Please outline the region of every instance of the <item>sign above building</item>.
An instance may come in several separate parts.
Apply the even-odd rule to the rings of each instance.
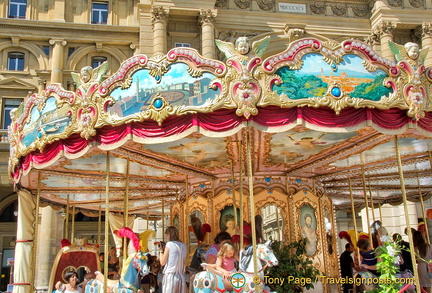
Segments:
[[[286,3],[279,3],[279,11],[282,12],[301,13],[306,13],[306,5],[304,4]]]

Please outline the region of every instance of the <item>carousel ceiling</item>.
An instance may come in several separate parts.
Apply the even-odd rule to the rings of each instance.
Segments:
[[[261,61],[260,55],[267,44],[262,40],[255,42],[249,54],[239,52],[230,44],[218,44],[228,57],[227,63],[203,58],[194,49],[173,49],[164,57],[152,59],[140,54],[125,61],[117,73],[102,81],[106,64],[96,69],[86,68],[76,75],[77,92],[69,92],[54,84],[38,95],[33,95],[16,113],[10,130],[11,152],[9,171],[17,186],[39,194],[44,202],[60,206],[69,204],[86,211],[105,210],[108,193],[109,210],[116,212],[124,212],[124,198],[128,199],[129,214],[159,216],[163,208],[188,196],[210,197],[225,190],[239,190],[241,178],[246,195],[249,187],[248,180],[253,180],[254,191],[278,189],[287,194],[305,188],[330,195],[337,209],[349,208],[352,197],[356,206],[364,206],[365,196],[374,204],[401,203],[401,169],[406,193],[410,201],[428,197],[432,190],[431,154],[432,116],[430,112],[431,70],[423,66],[421,57],[411,57],[399,50],[396,55],[397,64],[375,54],[367,45],[353,41],[346,41],[338,46],[326,44],[312,38],[292,43],[284,52]]]
[[[375,204],[391,203],[396,204],[401,202],[401,186],[397,162],[394,136],[381,134],[371,129],[363,129],[357,132],[341,133],[329,133],[306,129],[301,125],[283,133],[265,133],[258,130],[253,130],[252,161],[255,190],[274,188],[286,191],[286,184],[295,189],[305,188],[315,188],[330,195],[337,208],[350,208],[351,193],[357,205],[364,205],[364,190],[368,197],[372,196]],[[161,213],[161,200],[168,204],[186,196],[186,179],[190,185],[189,196],[210,196],[223,190],[232,189],[239,190],[240,166],[241,162],[244,181],[245,195],[248,191],[246,146],[242,140],[243,130],[232,136],[221,138],[213,138],[194,133],[184,138],[168,143],[145,145],[129,142],[116,149],[109,152],[109,178],[110,210],[122,212],[125,193],[128,192],[129,212],[133,214],[144,215],[148,212],[156,214]],[[52,203],[64,205],[67,201],[78,208],[94,210],[105,209],[107,156],[94,148],[78,159],[71,160],[64,158],[41,170],[41,196]],[[419,191],[426,199],[432,189],[432,178],[429,147],[432,139],[404,135],[398,139],[404,174],[406,192],[412,200],[419,200]],[[21,182],[22,186],[30,189],[36,195],[38,183],[38,170],[33,170]],[[235,185],[231,185],[233,176]],[[351,192],[349,186],[349,178],[351,182]]]

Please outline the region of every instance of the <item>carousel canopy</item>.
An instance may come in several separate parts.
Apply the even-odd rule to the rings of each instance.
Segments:
[[[107,193],[111,212],[122,212],[126,195],[130,214],[159,216],[163,206],[190,196],[210,197],[224,190],[239,190],[241,177],[244,181],[243,187],[248,190],[248,163],[253,173],[254,189],[279,189],[287,193],[305,188],[330,195],[337,209],[349,207],[351,196],[357,206],[364,205],[364,195],[372,199],[373,204],[400,203],[402,194],[397,152],[400,156],[406,192],[410,200],[418,200],[420,196],[428,197],[432,189],[431,156],[432,119],[431,96],[432,69],[423,65],[426,53],[413,43],[405,46],[389,43],[396,60],[388,60],[376,54],[367,44],[354,40],[347,40],[341,43],[325,42],[312,38],[299,40],[290,44],[286,50],[264,59],[263,54],[269,42],[268,37],[251,43],[246,39],[240,40],[247,48],[219,41],[217,45],[227,58],[225,62],[203,58],[195,49],[174,48],[167,55],[150,58],[144,55],[137,55],[123,62],[119,70],[111,76],[105,77],[107,63],[95,69],[87,66],[74,76],[78,87],[75,92],[67,91],[57,84],[51,84],[43,92],[30,96],[14,114],[8,135],[11,145],[9,171],[17,187],[27,189],[52,205],[64,206],[68,203],[90,213],[105,209]],[[248,147],[252,155],[250,161],[246,155]]]

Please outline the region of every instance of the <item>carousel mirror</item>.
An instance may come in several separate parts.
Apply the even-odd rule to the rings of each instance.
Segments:
[[[332,241],[333,243],[332,227],[331,214],[329,210],[325,208],[324,213],[324,228],[326,239],[328,251],[328,252],[331,256],[333,253],[333,248]]]
[[[261,211],[262,217],[262,236],[265,241],[270,240],[283,241],[283,220],[281,210],[280,208],[273,204],[270,204],[263,207]]]
[[[193,253],[198,245],[200,240],[198,239],[202,239],[202,225],[204,222],[203,215],[201,211],[197,210],[193,210],[191,214],[190,213],[189,224],[189,244],[190,242],[189,249],[189,253]]]
[[[173,226],[175,227],[180,231],[179,216],[177,213],[173,218]]]

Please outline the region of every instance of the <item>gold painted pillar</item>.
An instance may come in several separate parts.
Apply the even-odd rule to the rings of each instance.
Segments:
[[[424,63],[425,66],[428,67],[432,66],[432,22],[423,22],[422,27],[421,43],[423,49],[429,48],[429,50],[425,60]]]
[[[62,83],[63,79],[63,68],[64,48],[68,42],[62,39],[50,39],[49,43],[53,46],[51,64],[51,83]]]
[[[153,6],[151,9],[151,13],[153,29],[153,37],[154,51],[154,55],[165,55],[167,52],[167,24],[168,20],[169,12],[165,10],[162,6],[156,7]]]
[[[412,248],[414,247],[413,238],[413,234],[411,230],[411,226],[409,216],[409,209],[407,201],[407,197],[402,163],[399,146],[398,137],[399,136],[395,135],[394,144],[395,142],[395,150],[399,175],[403,204],[405,214],[406,226],[408,234],[410,247]],[[412,262],[413,264],[414,283],[416,286],[417,293],[421,292],[419,276],[418,269],[416,263],[416,255],[413,253],[411,253]]]
[[[199,17],[199,22],[201,26],[202,34],[202,53],[203,57],[209,58],[214,60],[216,56],[216,51],[214,39],[215,39],[215,30],[214,26],[215,20],[215,16],[214,12],[210,9],[206,10],[201,10]]]

